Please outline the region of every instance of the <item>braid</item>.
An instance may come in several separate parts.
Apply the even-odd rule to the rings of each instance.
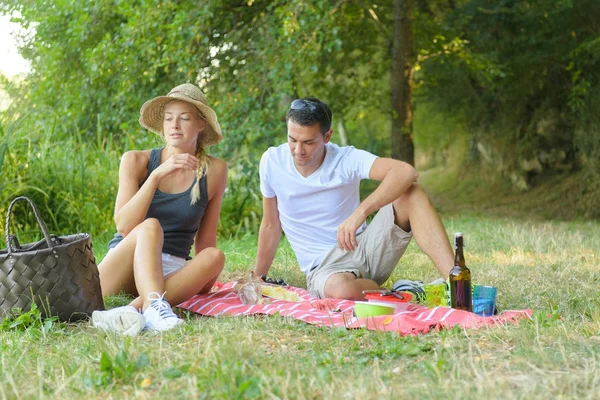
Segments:
[[[191,194],[191,205],[193,205],[199,200],[201,196],[200,189],[200,182],[202,178],[208,169],[210,162],[208,155],[207,155],[203,146],[199,141],[197,150],[196,151],[196,156],[199,160],[198,165],[196,172],[197,184],[193,188]]]

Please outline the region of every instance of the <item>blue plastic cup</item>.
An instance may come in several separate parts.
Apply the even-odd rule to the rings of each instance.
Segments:
[[[474,285],[473,290],[473,312],[480,316],[493,316],[495,307],[497,292],[497,288],[493,286],[481,285]]]

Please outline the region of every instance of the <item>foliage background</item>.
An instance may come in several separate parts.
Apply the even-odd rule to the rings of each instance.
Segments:
[[[230,179],[219,232],[229,237],[256,231],[260,215],[257,169],[259,157],[267,147],[285,141],[284,113],[291,99],[312,94],[331,104],[338,139],[386,157],[390,152],[390,56],[392,1],[258,0],[237,1],[139,0],[134,1],[0,0],[0,12],[10,14],[30,32],[20,38],[21,53],[33,65],[29,75],[18,81],[1,80],[14,102],[0,117],[0,219],[4,217],[9,200],[21,193],[32,197],[45,211],[53,231],[86,230],[103,237],[112,233],[112,211],[119,157],[126,149],[156,147],[160,142],[136,123],[142,102],[186,81],[201,85],[219,116],[227,140],[209,151],[229,161]],[[475,182],[463,188],[476,202],[483,192],[500,187],[503,192],[526,195],[542,188],[545,193],[559,189],[566,208],[553,210],[553,218],[600,217],[600,134],[598,126],[600,43],[600,3],[594,0],[500,0],[414,0],[414,43],[417,56],[413,70],[416,150],[419,170],[434,167],[450,182]],[[22,229],[31,229],[31,222],[21,215]]]

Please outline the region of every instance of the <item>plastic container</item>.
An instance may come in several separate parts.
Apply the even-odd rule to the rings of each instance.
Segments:
[[[373,302],[396,303],[394,304],[402,303],[406,303],[410,302],[413,298],[413,293],[405,291],[400,292],[390,293],[384,291],[380,292],[363,292],[365,295],[365,297],[368,301]]]
[[[394,314],[395,309],[393,305],[371,301],[356,301],[354,307],[354,313],[356,317],[361,318],[373,317],[377,316],[386,315],[390,315]]]

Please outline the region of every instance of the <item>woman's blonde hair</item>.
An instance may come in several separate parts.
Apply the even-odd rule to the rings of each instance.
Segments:
[[[196,175],[197,181],[192,189],[191,196],[191,205],[193,205],[200,200],[201,196],[200,187],[200,182],[205,173],[208,171],[208,167],[211,161],[205,151],[202,141],[199,136],[197,143],[196,153],[195,155],[198,159],[198,165],[197,169],[195,173]],[[202,115],[200,114],[200,115],[202,119]]]

